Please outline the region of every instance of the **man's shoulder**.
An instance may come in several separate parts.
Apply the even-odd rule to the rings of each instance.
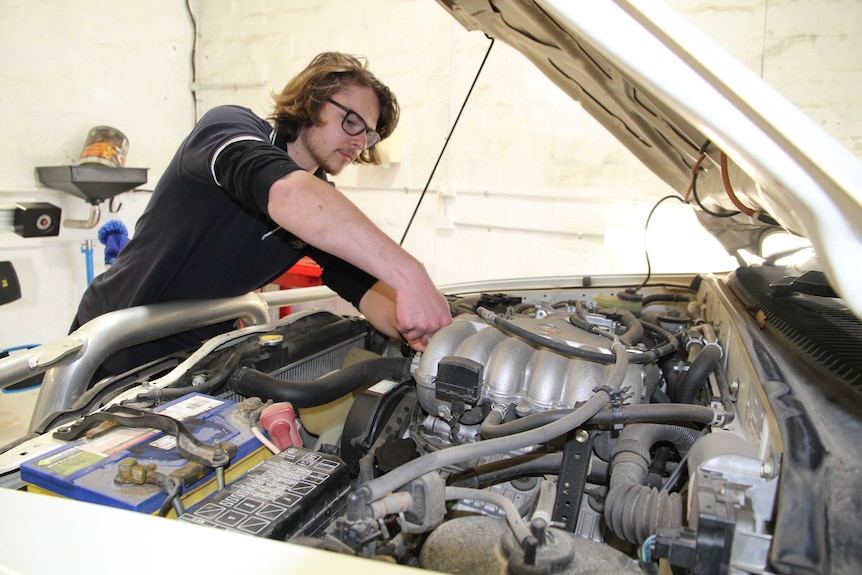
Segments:
[[[266,142],[271,140],[272,128],[267,121],[259,117],[250,109],[235,105],[223,105],[211,109],[202,116],[182,146],[185,157],[198,157],[208,165],[215,154],[230,142],[251,139]]]
[[[244,124],[258,128],[269,128],[269,124],[265,119],[261,118],[250,109],[242,106],[234,105],[220,105],[209,110],[203,115],[198,123],[199,125],[214,124],[221,124],[226,122]]]

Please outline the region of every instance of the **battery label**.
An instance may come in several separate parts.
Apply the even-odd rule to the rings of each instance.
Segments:
[[[37,461],[37,465],[41,468],[62,476],[68,476],[85,469],[114,454],[122,451],[158,432],[152,429],[142,429],[116,428],[103,436],[95,438],[89,442],[80,444]]]
[[[177,402],[167,406],[159,412],[162,414],[181,421],[196,417],[225,404],[225,402],[209,396],[199,395],[191,395]]]

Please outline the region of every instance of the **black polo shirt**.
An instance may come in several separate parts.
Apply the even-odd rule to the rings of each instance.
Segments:
[[[207,112],[181,145],[158,183],[129,243],[122,249],[113,265],[94,279],[82,297],[77,316],[77,326],[105,313],[134,306],[186,299],[237,297],[272,282],[307,254],[322,267],[322,281],[355,306],[376,280],[365,272],[306,243],[278,227],[266,214],[270,186],[281,177],[301,168],[286,154],[286,144],[275,136],[270,124],[241,106],[222,106]],[[136,348],[106,364],[116,374],[152,359],[193,346],[231,327],[225,324],[207,327]],[[326,182],[325,174],[320,169],[315,175]]]

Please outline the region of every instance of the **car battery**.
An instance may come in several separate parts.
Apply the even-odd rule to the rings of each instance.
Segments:
[[[143,513],[155,513],[166,500],[166,493],[157,485],[150,483],[136,484],[117,481],[122,462],[128,464],[131,457],[140,466],[150,466],[154,471],[180,480],[183,486],[180,500],[186,508],[202,500],[217,489],[216,470],[199,462],[190,461],[178,454],[177,437],[154,428],[113,425],[101,433],[94,433],[21,464],[21,477],[29,491],[41,492]],[[152,412],[180,422],[198,440],[208,446],[214,445],[217,439],[230,456],[230,461],[224,470],[226,482],[235,479],[271,455],[251,432],[247,417],[235,402],[196,393],[192,393],[155,408]]]
[[[350,488],[346,464],[335,456],[298,447],[290,447],[263,462],[223,490],[215,493],[179,517],[181,521],[263,537],[285,540],[301,535],[313,535],[334,512],[343,505],[345,495]]]

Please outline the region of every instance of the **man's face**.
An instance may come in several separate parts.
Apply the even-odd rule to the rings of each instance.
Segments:
[[[376,95],[372,88],[350,84],[346,84],[330,98],[335,102],[325,102],[320,113],[319,124],[301,130],[294,146],[289,146],[289,153],[299,165],[307,169],[311,166],[323,168],[328,174],[335,175],[339,174],[345,166],[353,162],[366,147],[368,142],[368,133],[362,128],[366,126],[373,130],[379,118],[379,103]],[[359,131],[357,135],[350,135],[343,125],[352,132]],[[342,108],[348,109],[351,113]]]

